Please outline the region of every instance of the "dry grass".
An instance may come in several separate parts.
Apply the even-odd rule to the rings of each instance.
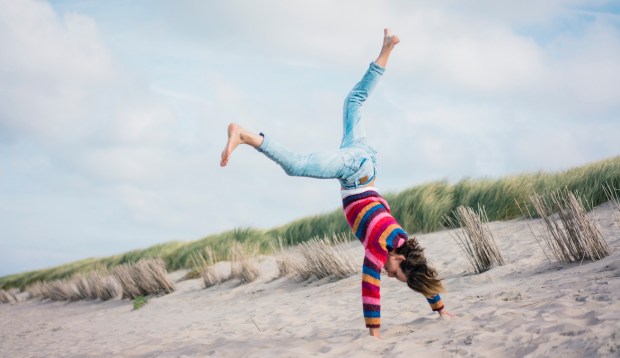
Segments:
[[[96,297],[93,287],[90,280],[89,280],[87,275],[82,274],[78,274],[73,276],[72,280],[77,290],[78,299],[95,299]]]
[[[613,209],[615,220],[616,225],[620,228],[620,200],[618,192],[620,192],[620,188],[617,188],[610,183],[606,183],[603,187],[607,198],[614,209]]]
[[[80,295],[74,282],[69,279],[64,279],[60,280],[57,280],[41,284],[41,294],[42,298],[47,298],[53,301],[75,301],[80,299]]]
[[[25,288],[25,291],[29,293],[30,298],[43,298],[42,289],[43,283],[39,281],[38,281],[31,284]]]
[[[223,277],[215,270],[214,265],[217,260],[214,251],[211,247],[205,247],[205,253],[206,259],[203,258],[203,267],[201,273],[203,281],[205,288],[211,287],[223,281]]]
[[[460,206],[451,214],[454,216],[447,216],[443,219],[447,224],[447,229],[456,229],[449,232],[450,236],[454,239],[466,255],[469,261],[474,269],[475,273],[481,273],[486,271],[496,265],[500,266],[504,264],[503,258],[496,244],[492,233],[488,226],[488,218],[484,207],[479,207],[477,214],[472,208],[464,206]]]
[[[56,301],[65,299],[64,290],[60,290],[61,295],[57,294],[58,290],[54,287],[57,285],[56,282],[61,280],[54,280],[56,281],[42,282],[36,282],[27,287],[26,291],[30,293],[31,297],[35,298],[55,300]]]
[[[79,274],[69,279],[65,279],[46,282],[37,282],[29,286],[26,290],[30,293],[31,297],[56,301],[73,301],[87,299],[94,299],[107,300],[120,297],[122,292],[121,286],[115,277],[113,277],[108,274],[97,271],[94,271],[88,274]]]
[[[256,255],[257,250],[254,248],[248,248],[237,242],[233,242],[230,250],[231,272],[230,278],[234,279],[238,279],[242,282],[253,282],[260,274],[260,270],[257,264],[253,259]]]
[[[202,273],[208,264],[201,250],[196,251],[189,254],[189,256],[191,265],[189,270],[184,276],[181,280],[188,280],[201,278],[203,277]],[[205,247],[204,249],[205,255],[208,248],[212,251],[209,247]]]
[[[139,296],[146,296],[152,294],[167,294],[175,291],[174,284],[168,278],[167,272],[163,260],[158,259],[143,259],[134,264],[125,264],[114,267],[113,274],[121,284],[123,292],[122,297],[124,298],[133,299]]]
[[[122,287],[120,283],[115,277],[110,275],[106,272],[94,271],[87,276],[87,280],[90,285],[91,299],[99,299],[104,301],[121,297],[123,292]]]
[[[178,280],[178,282],[182,281],[187,280],[197,279],[202,277],[202,275],[200,271],[195,269],[190,269],[182,278]]]
[[[118,266],[114,268],[112,272],[114,276],[118,281],[121,285],[122,291],[122,298],[125,299],[134,299],[134,298],[142,295],[142,291],[138,285],[135,281],[132,274],[132,266],[129,264],[124,264]]]
[[[541,224],[538,229],[538,236],[530,225],[530,229],[543,249],[547,259],[551,262],[548,253],[560,262],[579,262],[585,260],[598,260],[610,255],[610,248],[602,236],[599,226],[586,212],[580,199],[571,191],[565,189],[549,193],[545,196],[535,193],[529,197],[541,220]],[[529,218],[533,216],[528,212]],[[557,216],[552,215],[557,212]]]
[[[327,237],[320,239],[316,237],[300,245],[300,256],[296,260],[293,256],[291,266],[295,268],[296,274],[303,279],[307,279],[314,277],[321,279],[326,277],[343,278],[347,277],[357,272],[353,260],[348,251],[342,248],[342,244],[348,241],[345,235],[338,235],[334,234],[331,238]]]
[[[300,261],[295,258],[296,256],[290,248],[286,248],[284,244],[283,239],[279,237],[273,245],[272,243],[273,248],[276,258],[276,262],[278,269],[278,277],[286,277],[291,276],[297,273],[298,261]]]
[[[14,293],[0,289],[0,303],[12,303],[17,302],[17,298]]]
[[[62,280],[54,281],[49,289],[49,293],[53,301],[76,301],[81,299],[76,283],[69,279],[64,279]]]

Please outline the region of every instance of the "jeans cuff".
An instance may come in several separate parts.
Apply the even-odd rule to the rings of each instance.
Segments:
[[[262,131],[258,134],[263,137],[263,140],[261,144],[256,148],[259,152],[263,152],[263,149],[267,144],[266,145],[267,139]]]
[[[370,63],[370,68],[376,72],[382,75],[385,71],[385,67],[383,67],[377,64],[374,61]]]

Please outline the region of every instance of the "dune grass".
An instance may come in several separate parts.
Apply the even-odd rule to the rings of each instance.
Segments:
[[[225,277],[222,277],[214,267],[214,264],[218,261],[212,248],[207,246],[205,249],[205,257],[202,261],[201,275],[203,280],[204,287],[207,288],[211,287],[223,281]]]
[[[558,261],[566,263],[575,262],[581,262],[585,260],[599,260],[611,254],[611,249],[603,237],[599,225],[585,211],[582,199],[567,189],[563,189],[542,195],[537,193],[532,194],[530,199],[541,219],[538,236],[531,227],[532,231],[549,260],[547,252]]]
[[[255,260],[258,251],[254,245],[242,244],[238,242],[233,242],[231,246],[230,260],[231,264],[231,269],[230,278],[239,280],[244,283],[252,282],[258,278],[260,274],[260,268]]]
[[[163,294],[172,293],[175,289],[173,283],[169,281],[164,263],[160,258],[154,259],[144,259],[132,264],[125,263],[114,267],[111,273],[106,270],[99,270],[86,273],[77,273],[71,277],[47,281],[38,281],[30,285],[25,289],[32,297],[42,299],[49,299],[53,301],[62,301],[93,300],[98,299],[103,301],[120,297],[134,299],[139,296]]]
[[[439,230],[446,224],[445,217],[451,215],[460,205],[472,207],[484,206],[490,221],[514,219],[522,216],[517,204],[529,202],[529,196],[534,192],[548,192],[564,188],[579,193],[592,207],[608,200],[603,185],[607,184],[615,188],[620,187],[620,156],[556,173],[538,173],[514,175],[496,179],[464,179],[454,184],[443,181],[430,182],[407,189],[399,193],[389,193],[384,195],[391,207],[393,214],[407,232],[414,234]],[[189,242],[174,241],[105,258],[90,258],[51,268],[12,275],[0,278],[0,288],[23,287],[38,281],[49,281],[69,277],[79,272],[84,273],[101,269],[111,269],[119,265],[138,261],[143,258],[162,258],[168,270],[192,267],[191,254],[210,246],[218,258],[230,257],[230,250],[233,242],[255,244],[259,253],[273,253],[273,241],[280,237],[293,246],[316,237],[344,235],[349,239],[353,239],[341,209],[337,208],[329,213],[303,218],[279,227],[264,230],[252,228],[242,228],[208,236],[202,239]],[[533,207],[528,203],[530,211],[535,212]]]
[[[615,187],[609,183],[605,183],[604,187],[605,193],[613,209],[614,213],[615,221],[616,225],[620,228],[620,187]]]
[[[174,292],[175,288],[174,284],[169,280],[163,259],[143,259],[133,264],[123,264],[114,268],[112,272],[122,286],[122,298],[134,299],[139,296],[166,294]]]
[[[17,302],[17,298],[16,295],[9,291],[7,291],[0,289],[0,303],[12,303]]]
[[[343,249],[342,244],[349,240],[345,235],[331,235],[333,236],[315,237],[294,247],[286,247],[280,237],[274,245],[275,257],[278,270],[278,277],[291,277],[295,276],[304,280],[313,279],[322,279],[327,277],[336,278],[345,278],[359,271],[359,267],[355,260],[346,249]]]
[[[349,252],[343,249],[341,244],[347,241],[345,235],[331,235],[333,236],[315,237],[301,244],[299,252],[294,264],[295,274],[305,280],[311,278],[322,279],[327,277],[340,278],[345,278],[357,272],[359,268],[354,258],[350,256]]]
[[[475,273],[481,273],[487,271],[495,265],[499,266],[504,265],[504,260],[496,244],[493,234],[488,225],[488,218],[484,207],[479,207],[477,212],[469,207],[463,206],[459,206],[453,214],[457,218],[446,217],[448,224],[446,228],[455,230],[450,232],[450,236],[455,240],[465,254],[473,268]]]
[[[293,252],[294,248],[288,247],[287,246],[282,238],[278,238],[274,243],[273,251],[275,255],[277,267],[278,267],[278,277],[288,277],[294,275],[297,271],[297,257],[298,253]]]

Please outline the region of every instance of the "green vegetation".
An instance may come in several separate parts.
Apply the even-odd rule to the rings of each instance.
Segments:
[[[495,179],[465,179],[455,184],[442,181],[428,183],[410,188],[399,193],[385,195],[395,217],[409,233],[429,232],[441,229],[445,216],[450,215],[460,205],[473,207],[484,206],[490,221],[514,219],[523,216],[515,203],[531,205],[528,198],[534,191],[543,193],[564,188],[577,192],[593,206],[607,201],[603,185],[607,183],[620,188],[620,156],[557,173],[546,173],[524,174]],[[228,258],[233,241],[257,246],[259,253],[271,253],[274,240],[281,238],[289,245],[295,245],[318,236],[346,235],[349,239],[353,238],[340,208],[331,212],[301,219],[279,227],[267,230],[248,228],[236,229],[189,242],[169,242],[141,250],[136,250],[119,255],[97,259],[91,258],[47,269],[17,274],[0,278],[0,288],[18,287],[23,288],[37,281],[48,281],[72,276],[76,273],[113,268],[121,264],[136,262],[141,258],[162,257],[168,270],[183,268],[192,268],[192,252],[204,252],[206,247],[211,247],[218,258]]]
[[[133,301],[133,306],[134,310],[136,310],[140,308],[149,302],[147,301],[146,297],[142,296],[137,296]]]

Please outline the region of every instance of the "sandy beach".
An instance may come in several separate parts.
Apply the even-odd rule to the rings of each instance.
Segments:
[[[362,318],[359,274],[340,280],[300,281],[293,278],[278,278],[274,256],[259,257],[263,273],[257,281],[247,284],[229,281],[205,290],[200,279],[177,282],[177,292],[164,296],[150,298],[148,304],[135,311],[130,300],[57,302],[31,300],[0,306],[0,356],[5,357],[260,357],[352,356],[359,357],[619,357],[620,353],[620,231],[610,204],[604,204],[592,211],[614,253],[603,260],[578,264],[549,263],[524,219],[489,224],[507,264],[478,275],[473,274],[465,256],[446,231],[417,236],[431,261],[443,276],[448,290],[444,297],[447,308],[457,315],[451,320],[441,319],[431,312],[424,298],[394,279],[382,278],[382,339],[369,337]],[[361,260],[363,256],[362,246],[357,242],[345,244],[353,255]],[[184,275],[183,271],[171,273],[171,278],[178,280]],[[228,270],[229,263],[218,263],[219,270]]]

